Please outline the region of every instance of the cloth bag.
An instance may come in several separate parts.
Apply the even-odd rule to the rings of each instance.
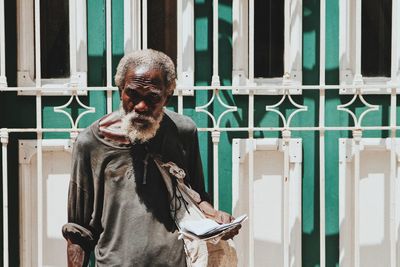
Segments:
[[[167,188],[170,199],[171,216],[172,216],[178,229],[181,233],[180,238],[183,238],[187,264],[188,267],[233,267],[237,266],[237,254],[232,240],[220,240],[226,232],[222,232],[217,235],[202,239],[197,238],[194,236],[184,235],[181,231],[180,224],[188,220],[196,220],[205,219],[206,215],[202,211],[198,205],[201,200],[199,194],[190,188],[183,182],[186,175],[184,171],[172,162],[164,163],[155,157],[154,160],[162,176]]]

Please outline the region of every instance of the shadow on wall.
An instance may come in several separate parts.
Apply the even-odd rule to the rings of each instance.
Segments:
[[[316,131],[312,133],[302,133],[304,155],[314,154],[313,157],[305,156],[303,162],[303,221],[302,250],[303,266],[312,267],[319,265],[320,249],[319,234],[320,215],[319,180],[319,135]],[[337,132],[326,134],[325,151],[329,151],[329,160],[326,161],[325,166],[326,180],[326,191],[325,195],[326,201],[326,234],[325,240],[326,244],[326,266],[333,267],[339,264],[338,203],[338,146],[337,139],[340,135]],[[320,55],[319,43],[320,31],[319,27],[320,15],[320,8],[319,1],[315,0],[303,0],[303,84],[309,85],[319,84],[319,67]],[[326,84],[338,84],[339,80],[339,74],[337,58],[338,38],[338,1],[330,1],[327,5],[326,30],[326,66],[335,66],[325,70]],[[319,91],[303,91],[304,102],[311,101],[314,106],[314,124],[318,126],[319,114]],[[337,90],[332,91],[328,91],[326,95],[326,110],[336,106],[339,99]],[[334,117],[335,122],[339,120],[339,118]],[[306,136],[314,137],[307,140]]]

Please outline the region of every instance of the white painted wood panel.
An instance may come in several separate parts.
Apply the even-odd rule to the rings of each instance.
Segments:
[[[339,213],[340,235],[340,266],[347,267],[353,266],[353,262],[354,250],[359,249],[360,261],[359,265],[365,267],[391,266],[390,255],[391,238],[395,239],[397,248],[396,257],[399,258],[399,216],[400,212],[399,201],[399,159],[398,154],[400,141],[396,139],[396,152],[397,163],[395,179],[396,190],[395,203],[390,203],[390,157],[391,139],[365,138],[361,140],[360,163],[359,198],[359,210],[358,214],[352,209],[354,201],[354,194],[356,189],[354,186],[354,167],[353,146],[352,139],[340,139],[339,144]],[[396,215],[395,220],[396,236],[390,236],[390,209],[391,205],[395,205],[395,211]],[[357,230],[359,238],[359,248],[354,248],[354,237]],[[354,219],[357,215],[359,223],[358,228],[354,224]]]
[[[237,216],[245,213],[249,214],[249,199],[252,197],[254,219],[246,222],[241,229],[241,234],[235,238],[239,260],[239,266],[246,266],[251,253],[254,253],[254,266],[284,266],[284,219],[288,220],[289,244],[288,266],[301,266],[301,174],[302,152],[300,139],[291,139],[289,143],[289,166],[285,166],[289,169],[289,213],[286,219],[284,213],[284,154],[281,139],[254,139],[254,163],[253,196],[249,196],[248,180],[249,160],[249,153],[252,148],[248,139],[233,139],[233,156],[232,205],[233,215]],[[249,224],[253,224],[254,234],[254,240],[249,241]],[[249,250],[250,241],[254,244],[254,251]]]
[[[50,267],[56,267],[67,266],[66,249],[66,242],[62,236],[61,229],[63,224],[67,223],[67,199],[68,187],[70,176],[70,170],[71,158],[69,141],[63,140],[43,140],[43,196],[42,201],[43,205],[42,232],[43,247],[37,247],[37,231],[38,227],[37,222],[37,167],[36,140],[21,140],[19,143],[19,150],[20,190],[20,229],[21,233],[20,240],[21,256],[20,261],[22,266],[32,267],[37,266],[37,258],[40,253],[42,257],[43,266]]]

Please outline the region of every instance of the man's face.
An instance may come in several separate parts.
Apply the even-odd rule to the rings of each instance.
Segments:
[[[132,142],[138,141],[140,142],[144,142],[154,136],[159,126],[163,113],[163,108],[167,101],[166,87],[165,84],[162,71],[157,69],[153,69],[146,66],[142,66],[133,69],[129,69],[126,74],[124,87],[121,92],[121,101],[123,114],[122,122],[123,130],[127,131],[127,133]]]

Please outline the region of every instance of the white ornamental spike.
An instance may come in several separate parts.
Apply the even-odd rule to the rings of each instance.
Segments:
[[[363,119],[366,114],[372,111],[376,111],[379,110],[379,106],[368,103],[364,98],[360,92],[360,89],[357,89],[355,94],[351,100],[347,103],[340,105],[337,106],[337,110],[346,112],[352,116],[354,122],[354,126],[357,128],[361,128],[362,119]],[[352,104],[354,103],[357,98],[358,97],[359,97],[361,102],[369,109],[364,110],[361,114],[358,119],[354,112],[347,108],[348,107]]]
[[[226,115],[227,113],[237,111],[237,107],[235,106],[230,106],[222,101],[218,89],[213,89],[213,94],[209,102],[202,106],[198,107],[195,108],[196,112],[201,112],[205,113],[212,119],[213,123],[213,128],[219,128],[222,117]],[[220,114],[216,120],[214,116],[210,112],[206,110],[213,102],[215,98],[216,97],[218,101],[222,106],[226,108],[226,110]]]

